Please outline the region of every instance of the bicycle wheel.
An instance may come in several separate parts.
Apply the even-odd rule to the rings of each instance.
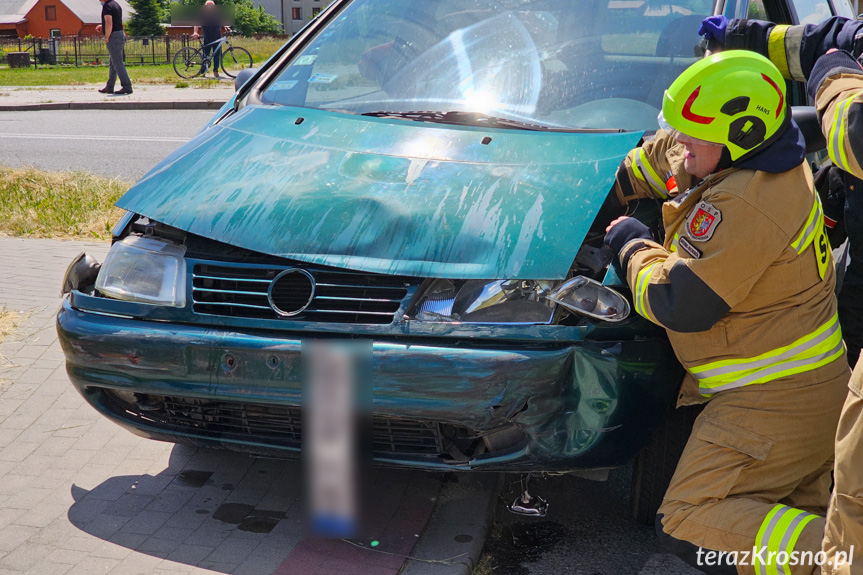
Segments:
[[[177,75],[185,79],[191,79],[201,74],[204,70],[203,55],[201,50],[191,47],[185,47],[176,52],[173,62],[173,66]]]
[[[225,50],[222,56],[222,66],[224,73],[233,79],[241,69],[251,68],[253,64],[252,56],[246,49],[239,47],[232,47]]]

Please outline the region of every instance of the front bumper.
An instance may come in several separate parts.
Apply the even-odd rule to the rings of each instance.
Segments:
[[[666,339],[565,343],[497,341],[488,337],[470,339],[374,337],[372,353],[373,415],[383,421],[423,422],[469,431],[479,437],[503,429],[518,429],[520,440],[497,446],[487,444],[483,453],[455,458],[396,449],[374,453],[378,463],[441,470],[567,471],[623,466],[640,450],[665,410],[673,402],[683,373]],[[73,309],[67,297],[56,320],[70,378],[83,397],[101,413],[138,435],[159,440],[190,443],[270,455],[297,455],[300,441],[277,440],[260,432],[226,432],[224,427],[208,425],[208,409],[243,408],[235,413],[291,414],[301,406],[301,339],[329,337],[333,334],[224,328],[132,319]],[[201,406],[187,416],[199,422],[190,426],[147,417],[146,411],[118,408],[117,391]]]

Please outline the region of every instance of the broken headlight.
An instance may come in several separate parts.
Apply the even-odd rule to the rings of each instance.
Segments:
[[[597,319],[613,322],[622,321],[630,315],[630,307],[628,301],[621,295],[612,289],[584,276],[577,276],[565,282],[547,295],[547,299],[554,302],[571,311]]]
[[[126,301],[177,307],[185,306],[185,286],[186,280],[185,247],[152,238],[131,236],[113,244],[99,272],[95,287],[102,295],[115,299]]]
[[[465,281],[437,279],[428,281],[420,290],[407,315],[412,320],[431,322],[450,322],[496,324],[551,324],[556,305],[544,297],[559,282],[524,280],[469,280]]]

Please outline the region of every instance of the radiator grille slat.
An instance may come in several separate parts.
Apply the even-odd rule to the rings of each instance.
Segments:
[[[331,323],[392,324],[405,301],[410,287],[418,285],[419,279],[344,271],[325,270],[302,266],[303,270],[311,274],[315,281],[315,295],[310,304],[300,313],[283,318],[272,309],[267,298],[271,282],[287,269],[300,267],[286,264],[237,266],[214,263],[196,263],[193,268],[192,287],[193,311],[200,314],[262,319],[277,319]],[[279,298],[292,303],[289,283],[286,292],[284,286],[279,286]],[[304,302],[298,293],[297,308]]]
[[[107,406],[117,414],[154,427],[212,437],[233,437],[277,447],[300,447],[302,438],[301,408],[294,406],[280,406],[205,400],[190,398],[136,394],[140,400],[133,406],[106,389],[103,394]],[[447,452],[445,439],[440,424],[381,416],[372,416],[372,442],[375,453],[384,456],[390,455],[439,456]],[[460,427],[464,434],[476,437],[477,433]]]

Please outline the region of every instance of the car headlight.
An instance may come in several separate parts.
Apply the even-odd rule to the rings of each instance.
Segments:
[[[420,290],[416,299],[409,309],[408,318],[419,321],[435,322],[501,324],[548,324],[552,321],[555,305],[544,297],[553,288],[556,282],[525,280],[479,280],[457,281],[438,279],[428,281]]]
[[[624,297],[612,289],[584,276],[578,276],[566,281],[545,297],[569,310],[594,318],[612,322],[622,321],[630,315],[630,305]]]
[[[185,247],[148,237],[131,236],[113,244],[99,272],[95,286],[98,291],[108,297],[125,301],[154,304],[176,307],[184,307],[186,298],[185,289],[186,278]]]

